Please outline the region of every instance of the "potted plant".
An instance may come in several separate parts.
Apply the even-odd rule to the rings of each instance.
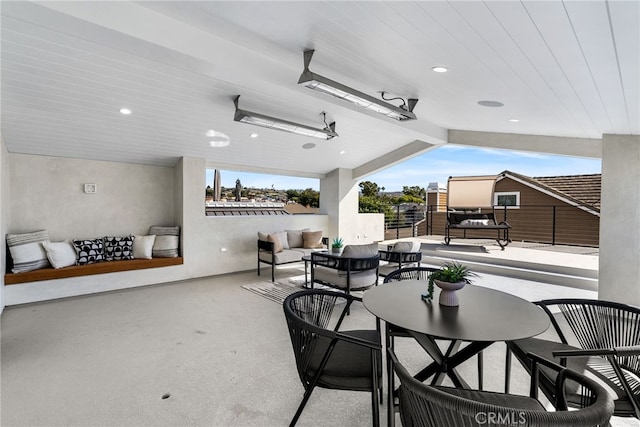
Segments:
[[[337,238],[334,238],[332,243],[331,245],[332,249],[332,253],[341,253],[343,246],[343,239],[339,237],[335,237]]]
[[[439,303],[446,306],[459,306],[458,298],[455,292],[468,284],[472,283],[471,277],[477,276],[465,266],[456,262],[446,262],[440,269],[434,272],[429,276],[428,285],[428,292],[424,297],[430,301],[433,297],[434,283],[441,288]]]

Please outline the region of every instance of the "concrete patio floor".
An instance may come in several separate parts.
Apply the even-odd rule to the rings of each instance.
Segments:
[[[83,426],[98,425],[121,426],[283,426],[288,424],[302,397],[303,389],[298,378],[281,305],[243,289],[241,285],[262,281],[253,271],[7,308],[1,318],[1,426]],[[366,426],[371,424],[369,394],[316,389],[299,422],[299,426]],[[509,292],[528,300],[561,297],[597,298],[595,291],[479,272],[474,284]],[[485,390],[503,391],[505,345],[496,343],[485,350]],[[411,340],[398,340],[398,354],[403,363],[416,371],[426,364],[425,353]],[[344,328],[374,328],[374,318],[359,303],[353,309]],[[512,375],[512,393],[527,394],[529,378],[515,360]],[[460,367],[460,374],[473,385],[477,382],[476,363],[474,358]],[[304,275],[303,264],[294,264],[278,269],[278,277]],[[538,249],[510,247],[498,252],[502,256],[519,257]],[[612,426],[640,426],[640,420],[615,418]],[[381,425],[385,425],[386,402],[381,407]],[[497,251],[488,248],[489,257]]]

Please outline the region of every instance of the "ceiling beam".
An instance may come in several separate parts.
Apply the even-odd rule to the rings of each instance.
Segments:
[[[487,132],[456,130],[448,130],[448,143],[453,144],[489,148],[505,149],[519,151],[591,158],[602,158],[602,139],[593,139],[569,137],[518,134]]]
[[[414,140],[414,141],[379,157],[361,165],[353,169],[352,176],[354,180],[358,180],[381,170],[402,162],[432,149],[434,149],[440,146],[419,140]]]

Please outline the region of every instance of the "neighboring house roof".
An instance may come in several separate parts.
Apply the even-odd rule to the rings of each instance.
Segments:
[[[508,177],[552,196],[572,205],[599,216],[600,210],[601,186],[601,174],[574,175],[562,176],[540,177],[530,177],[506,170],[499,175]]]
[[[316,208],[304,206],[298,203],[287,203],[284,209],[290,214],[315,214],[319,213],[319,208]]]

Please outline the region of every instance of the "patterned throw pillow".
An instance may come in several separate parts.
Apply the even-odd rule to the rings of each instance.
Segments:
[[[129,235],[130,236],[118,237],[114,237],[104,236],[104,247],[105,257],[107,261],[118,260],[129,260],[133,259],[133,236]]]
[[[81,240],[77,240],[73,239],[73,245],[77,255],[76,265],[85,265],[105,261],[104,252],[103,239]]]
[[[26,272],[43,268],[50,266],[46,253],[42,246],[42,242],[49,242],[48,230],[42,230],[29,233],[13,234],[6,234],[6,240],[13,262],[12,273]]]
[[[153,258],[162,257],[179,257],[179,246],[180,226],[151,226],[148,234],[156,236],[152,250],[152,254]]]

